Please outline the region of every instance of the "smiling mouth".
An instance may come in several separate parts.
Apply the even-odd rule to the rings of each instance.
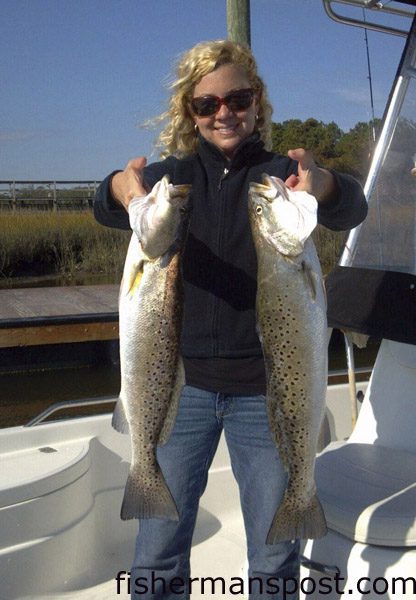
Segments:
[[[224,135],[231,134],[235,132],[238,126],[238,124],[236,124],[236,125],[224,127],[224,126],[216,128],[216,131]]]

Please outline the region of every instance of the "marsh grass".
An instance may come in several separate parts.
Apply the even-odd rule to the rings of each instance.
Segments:
[[[24,211],[5,212],[0,212],[0,276],[4,278],[54,274],[59,275],[73,275],[78,272],[84,272],[90,274],[106,274],[116,277],[121,274],[131,233],[101,226],[95,220],[90,211],[68,212]]]
[[[332,231],[318,224],[312,235],[319,257],[323,274],[326,275],[335,267],[339,259],[347,236],[347,232]]]
[[[10,282],[15,278],[49,275],[73,277],[80,273],[87,275],[108,275],[108,283],[120,280],[131,232],[105,227],[97,223],[90,211],[69,212],[23,211],[1,211],[0,216],[0,278],[6,279]],[[336,265],[346,233],[333,232],[318,226],[313,236],[325,275]]]

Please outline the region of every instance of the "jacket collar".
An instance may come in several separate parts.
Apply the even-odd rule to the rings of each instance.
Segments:
[[[199,134],[199,142],[197,152],[200,156],[203,162],[207,162],[217,166],[226,167],[230,170],[235,168],[239,168],[246,164],[262,151],[264,145],[258,132],[255,132],[240,142],[230,161],[228,160],[224,153],[214,144],[208,141]]]

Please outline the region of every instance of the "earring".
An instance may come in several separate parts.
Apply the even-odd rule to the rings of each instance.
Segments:
[[[194,128],[195,132],[198,133],[198,125],[196,124],[195,123]]]

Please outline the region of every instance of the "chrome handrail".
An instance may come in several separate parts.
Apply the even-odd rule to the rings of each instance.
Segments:
[[[343,368],[339,369],[335,369],[330,371],[328,371],[328,378],[347,377],[348,375],[348,368]],[[372,366],[369,366],[365,367],[355,367],[354,372],[361,375],[370,374],[372,371],[373,367]]]
[[[62,401],[54,404],[49,407],[43,411],[37,416],[32,419],[23,426],[26,427],[31,427],[39,424],[43,422],[47,417],[56,412],[63,409],[68,408],[88,406],[98,405],[102,404],[113,403],[117,401],[117,397],[113,396],[109,397],[105,396],[106,397],[91,398],[76,400],[72,400]]]
[[[358,8],[365,9],[392,14],[402,17],[407,17],[412,18],[416,14],[412,11],[395,7],[391,7],[380,2],[372,0],[323,0],[324,9],[330,18],[339,23],[350,25],[384,33],[400,36],[407,37],[409,31],[369,21],[365,19],[357,19],[341,15],[334,10],[331,4],[335,3],[353,6]]]
[[[91,406],[103,404],[108,404],[117,402],[118,398],[115,396],[106,396],[102,397],[62,401],[53,404],[25,424],[24,427],[32,427],[41,423],[48,417],[58,411],[68,408]],[[329,377],[333,377],[346,376],[348,372],[347,369],[336,369],[330,371],[328,374]],[[372,366],[366,367],[359,367],[355,369],[355,373],[367,373],[371,372]]]

